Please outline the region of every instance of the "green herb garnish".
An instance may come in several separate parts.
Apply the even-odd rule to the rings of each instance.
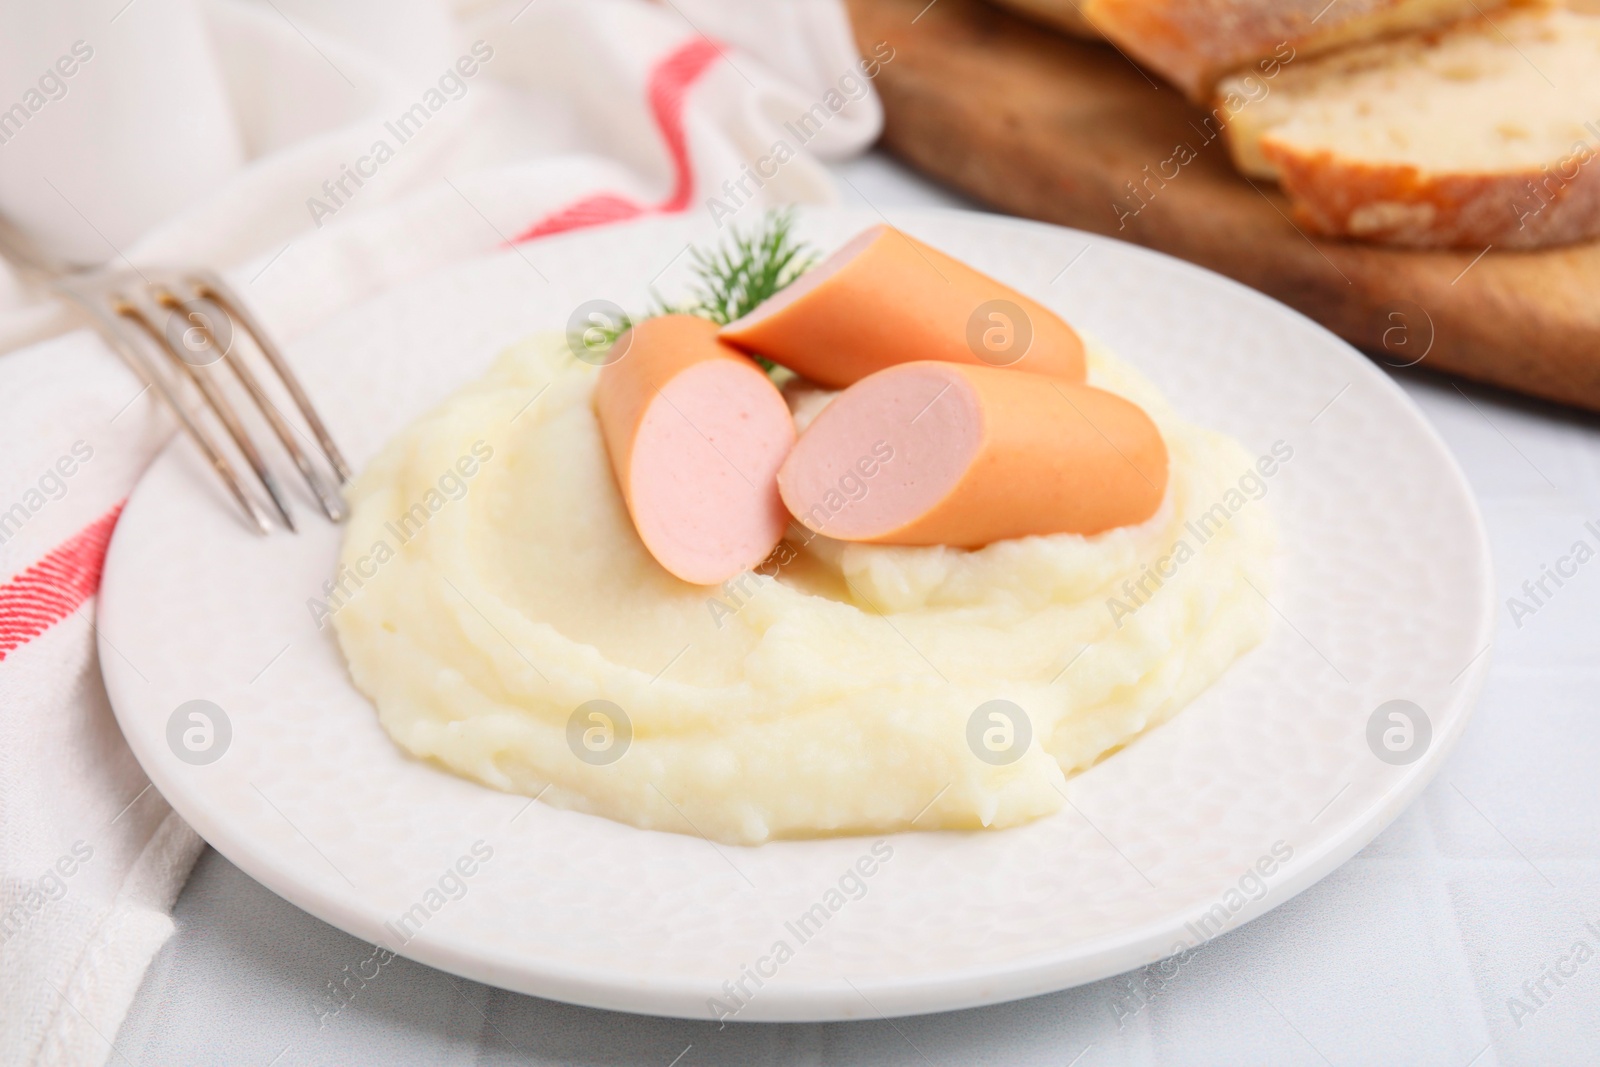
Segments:
[[[795,280],[819,260],[794,234],[794,208],[787,207],[768,211],[756,231],[747,235],[734,226],[729,242],[713,250],[691,248],[691,267],[696,279],[685,302],[670,304],[652,291],[654,305],[644,318],[673,314],[694,315],[724,326],[742,317]],[[581,340],[587,352],[600,355],[637,321],[625,313],[617,323],[593,320]],[[757,356],[756,361],[774,378],[789,374],[770,360]]]
[[[706,318],[722,326],[744,316],[782,289],[816,263],[817,259],[794,235],[794,209],[790,207],[767,212],[757,233],[745,236],[735,227],[728,245],[709,252],[698,248],[692,250],[692,269],[698,280],[687,303],[673,308],[662,304],[659,313],[687,313]]]
[[[590,315],[587,326],[583,326],[575,335],[576,339],[569,337],[569,346],[576,344],[581,345],[587,353],[593,354],[597,357],[607,352],[621,335],[635,325],[633,318],[622,311],[617,321],[613,322],[603,313]]]

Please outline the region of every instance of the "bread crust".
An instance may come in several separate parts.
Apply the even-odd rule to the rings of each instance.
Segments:
[[[1340,158],[1326,150],[1307,152],[1276,141],[1269,135],[1261,141],[1261,151],[1275,168],[1300,224],[1313,233],[1391,246],[1417,249],[1546,248],[1600,237],[1600,151],[1575,154],[1545,169],[1530,169],[1500,173],[1426,173],[1411,165],[1370,163]]]
[[[1203,101],[1220,78],[1266,57],[1289,58],[1323,53],[1350,44],[1433,26],[1505,5],[1510,0],[1333,0],[1216,0],[1083,0],[1086,17],[1108,38],[1197,101]]]

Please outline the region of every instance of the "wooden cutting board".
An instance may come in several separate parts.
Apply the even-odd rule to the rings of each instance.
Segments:
[[[1289,204],[1272,185],[1243,179],[1230,165],[1222,139],[1205,140],[1204,111],[1186,102],[1178,91],[1146,75],[1109,45],[1071,39],[972,0],[847,0],[863,55],[885,42],[895,50],[875,79],[886,109],[885,147],[915,168],[1002,210],[1130,240],[1200,264],[1274,296],[1392,365],[1416,364],[1593,410],[1600,410],[1600,242],[1537,252],[1408,252],[1309,238],[1291,222]]]

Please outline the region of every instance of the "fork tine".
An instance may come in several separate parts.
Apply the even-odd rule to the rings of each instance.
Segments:
[[[195,420],[172,386],[166,374],[123,329],[121,317],[109,311],[105,303],[95,295],[69,284],[58,287],[95,320],[101,334],[131,368],[153,388],[185,431],[200,449],[205,459],[221,478],[229,492],[260,533],[267,534],[271,528],[267,515],[245,490],[233,466],[217,446],[204,426]]]
[[[266,419],[280,442],[291,457],[318,501],[325,515],[334,523],[340,522],[345,514],[342,502],[336,492],[330,491],[296,440],[294,430],[264,391],[258,379],[244,362],[231,354],[223,359],[233,371]]]
[[[222,352],[221,360],[228,365],[299,470],[327,517],[335,523],[340,522],[345,514],[342,501],[336,491],[330,490],[296,439],[297,432],[285,418],[241,355],[231,350],[231,344],[225,348],[207,321],[195,322],[195,327],[203,333],[210,344]],[[181,307],[181,300],[165,286],[157,287],[154,296],[157,303],[170,311]],[[219,304],[225,315],[229,312]]]
[[[275,479],[229,401],[219,388],[207,369],[195,367],[178,352],[162,330],[155,325],[143,307],[125,298],[113,298],[114,311],[139,325],[161,350],[166,352],[197,386],[206,402],[217,416],[266,491],[286,527],[292,531],[296,529],[286,501]]]
[[[245,329],[275,371],[312,431],[341,484],[349,480],[351,471],[297,378],[273,342],[249,310],[219,275],[212,271],[198,271],[191,274],[198,293],[216,302]]]

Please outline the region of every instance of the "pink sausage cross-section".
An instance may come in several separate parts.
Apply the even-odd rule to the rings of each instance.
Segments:
[[[999,540],[1064,533],[1091,535],[1150,519],[1163,501],[1168,479],[1168,453],[1157,426],[1141,408],[1120,396],[1080,383],[998,368],[925,361],[900,364],[864,378],[835,398],[807,428],[777,475],[784,503],[803,526],[834,539],[884,544],[980,547]]]
[[[777,492],[776,473],[793,446],[796,429],[783,397],[757,364],[717,339],[717,326],[701,318],[676,314],[642,321],[616,341],[621,357],[601,370],[595,396],[596,411],[618,484],[643,545],[668,572],[689,583],[715,585],[761,563],[778,544],[789,518]]]

